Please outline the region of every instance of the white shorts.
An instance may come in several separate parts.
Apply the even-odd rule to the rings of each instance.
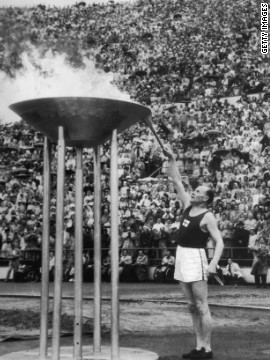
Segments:
[[[174,277],[176,280],[189,283],[190,282],[194,282],[203,280],[207,280],[207,273],[208,263],[205,250],[202,248],[190,248],[182,247],[178,245],[176,255],[175,268]]]

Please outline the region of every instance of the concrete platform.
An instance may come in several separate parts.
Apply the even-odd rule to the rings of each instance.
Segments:
[[[156,360],[160,357],[156,353],[141,349],[137,348],[120,348],[120,356],[119,360]],[[83,360],[111,360],[111,347],[107,346],[102,346],[100,354],[96,355],[93,354],[93,346],[83,346]],[[35,349],[33,350],[23,351],[6,354],[0,357],[0,359],[7,360],[39,360],[39,349]],[[68,347],[61,347],[61,351],[59,360],[73,360],[73,346]],[[48,352],[47,360],[51,360],[51,348]]]

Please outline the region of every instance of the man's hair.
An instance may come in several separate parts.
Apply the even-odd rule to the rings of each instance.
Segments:
[[[214,191],[210,188],[206,191],[206,195],[208,198],[206,202],[208,206],[209,205],[212,204],[214,197]]]

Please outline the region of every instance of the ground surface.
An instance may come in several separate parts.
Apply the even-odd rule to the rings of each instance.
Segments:
[[[187,312],[183,295],[177,284],[160,284],[149,283],[145,284],[120,284],[120,345],[124,347],[138,347],[158,353],[161,360],[175,360],[181,358],[181,354],[194,346],[190,316]],[[252,286],[244,287],[231,287],[209,286],[209,301],[213,317],[214,328],[213,337],[213,348],[215,355],[215,359],[223,360],[246,359],[254,360],[258,359],[269,360],[270,356],[270,289],[257,289]],[[17,339],[16,341],[0,341],[0,357],[9,352],[38,347],[40,341],[32,339],[39,335],[40,283],[14,283],[1,283],[0,310],[0,339]],[[84,318],[84,343],[89,346],[92,342],[93,296],[93,284],[85,283],[83,288],[84,298],[83,314]],[[74,293],[74,283],[64,283],[63,285],[62,330],[63,334],[72,334],[73,314],[74,310],[72,298]],[[102,317],[103,345],[110,345],[110,284],[104,284],[102,290],[104,300],[102,304]],[[72,336],[62,338],[63,345],[72,345]],[[50,294],[53,295],[53,284],[50,284]],[[48,324],[52,325],[52,317],[50,313]],[[50,299],[50,312],[54,300]],[[18,339],[29,339],[23,341]]]

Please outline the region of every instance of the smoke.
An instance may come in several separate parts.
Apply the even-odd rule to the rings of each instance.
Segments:
[[[37,49],[33,49],[30,54],[25,52],[21,55],[21,59],[23,66],[16,74],[15,78],[8,77],[6,73],[0,71],[0,123],[8,123],[20,120],[20,118],[7,107],[12,104],[20,101],[46,97],[64,97],[68,96],[81,97],[98,97],[130,101],[130,96],[118,90],[116,86],[112,84],[114,77],[114,73],[109,73],[96,69],[94,61],[84,58],[83,61],[83,68],[73,68],[67,61],[66,55],[62,54],[54,54],[49,50],[42,57]]]

